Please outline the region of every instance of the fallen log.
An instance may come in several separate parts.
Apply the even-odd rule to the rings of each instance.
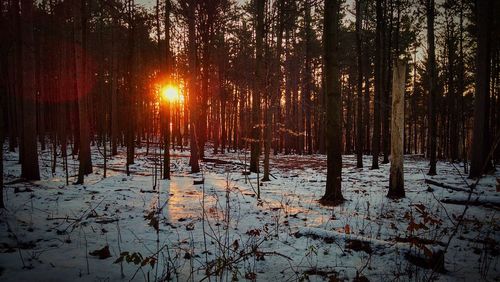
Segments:
[[[471,191],[469,190],[475,186],[471,185],[471,188],[465,188],[457,187],[456,187],[443,183],[441,183],[431,179],[425,179],[425,183],[429,184],[443,188],[456,191],[465,192],[469,193]],[[472,192],[473,194],[477,194],[477,192]]]
[[[459,199],[453,198],[445,198],[441,200],[442,203],[458,205],[480,206],[488,207],[493,209],[500,210],[500,202],[492,200],[484,199],[480,199],[478,198],[469,200],[465,199],[457,198]]]

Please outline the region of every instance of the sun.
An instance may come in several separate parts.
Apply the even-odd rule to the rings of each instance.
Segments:
[[[163,99],[168,102],[175,102],[180,100],[179,90],[178,87],[177,87],[173,85],[166,85],[168,86],[164,86],[161,90],[161,94],[162,98]]]

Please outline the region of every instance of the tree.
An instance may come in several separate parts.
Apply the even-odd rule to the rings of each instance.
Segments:
[[[170,179],[170,155],[169,151],[170,135],[170,112],[171,110],[169,101],[166,101],[167,103],[165,111],[166,113],[165,117],[164,138],[164,152],[163,161],[164,159],[163,168],[163,179]],[[170,46],[170,13],[171,5],[170,0],[165,0],[165,57],[165,69],[167,81],[170,82],[171,74],[171,69]]]
[[[323,41],[324,39],[324,62],[325,84],[324,88],[326,99],[326,125],[327,159],[327,179],[325,193],[320,202],[327,204],[337,204],[345,201],[342,195],[341,186],[342,160],[341,152],[342,148],[342,131],[341,127],[342,115],[342,106],[340,84],[339,53],[338,51],[339,39],[339,20],[340,0],[325,0]]]
[[[33,29],[33,0],[21,0],[21,21],[22,63],[22,132],[21,169],[21,177],[30,180],[40,180],[36,135],[36,109],[35,68],[35,62],[34,51],[35,47]]]
[[[458,99],[455,84],[455,70],[457,66],[456,61],[457,46],[456,41],[456,30],[454,20],[453,7],[453,1],[447,0],[444,5],[445,9],[445,42],[447,62],[447,97],[449,109],[449,113],[448,117],[449,121],[449,155],[452,162],[459,160],[459,154],[458,150],[459,146],[459,130],[458,106]]]
[[[398,60],[393,68],[392,99],[392,106],[391,139],[391,160],[388,197],[391,198],[401,198],[405,196],[404,185],[403,160],[404,127],[404,101],[406,64],[403,60]]]
[[[113,19],[111,29],[111,93],[111,115],[110,113],[111,121],[111,137],[110,135],[111,143],[111,153],[113,156],[118,154],[117,150],[119,131],[118,106],[118,66],[117,43],[118,17],[113,15]]]
[[[76,95],[78,102],[79,138],[79,168],[77,184],[84,184],[84,176],[92,172],[92,168],[90,150],[90,135],[88,121],[87,98],[87,94],[85,90],[86,76],[86,58],[83,53],[86,45],[86,0],[74,0],[73,10],[74,16],[74,49],[76,89]]]
[[[429,83],[428,87],[429,95],[429,102],[428,121],[429,129],[428,138],[430,149],[430,167],[428,175],[436,175],[436,146],[437,138],[436,109],[437,83],[436,66],[435,49],[434,26],[435,9],[434,0],[426,0],[427,31],[428,51],[428,63],[427,67],[429,74]]]
[[[256,50],[255,69],[255,76],[254,89],[252,93],[252,112],[251,157],[249,170],[256,173],[259,172],[260,137],[261,133],[260,118],[260,109],[261,97],[260,95],[263,90],[264,76],[263,63],[264,39],[265,28],[264,23],[264,11],[266,3],[266,0],[255,0],[255,17],[256,21],[255,32],[255,46]]]
[[[305,116],[306,134],[306,142],[307,154],[312,154],[313,150],[312,141],[311,114],[312,103],[311,100],[311,89],[313,85],[312,76],[312,49],[313,31],[311,25],[311,5],[310,0],[306,0],[304,3],[304,19],[305,25],[304,29],[305,41],[305,47],[304,45],[305,52],[304,69],[303,88],[301,92],[302,96],[302,108]]]
[[[285,0],[279,0],[277,3],[276,40],[276,44],[275,63],[274,65],[275,69],[274,73],[277,79],[274,80],[275,84],[274,92],[272,96],[272,112],[274,120],[275,131],[281,129],[278,124],[281,122],[281,103],[280,103],[282,95],[281,91],[282,87],[282,76],[283,74],[281,70],[282,64],[283,43],[284,21],[285,12],[284,9],[285,4]],[[282,148],[282,139],[274,138],[276,139],[274,151],[276,155]]]
[[[477,0],[476,5],[477,34],[476,69],[475,99],[474,100],[474,123],[470,171],[469,178],[480,177],[488,168],[490,144],[489,143],[489,111],[490,79],[491,57],[490,53],[491,47],[491,31],[493,4],[493,0]]]
[[[373,126],[372,149],[372,164],[371,169],[379,169],[379,162],[380,142],[381,126],[380,122],[381,118],[381,100],[383,88],[383,79],[382,72],[383,64],[382,60],[383,42],[382,33],[383,35],[383,19],[382,0],[376,0],[376,37],[375,39],[376,43],[375,60],[374,64],[375,66],[374,75],[375,80],[374,113]]]
[[[362,48],[362,32],[361,27],[362,25],[361,0],[356,0],[356,40],[357,62],[357,124],[356,143],[357,167],[362,169],[363,165],[363,157],[364,141],[363,112],[363,71]]]
[[[462,137],[461,135],[462,151],[462,160],[464,164],[464,173],[468,173],[467,159],[466,140],[466,127],[464,98],[465,86],[465,73],[464,50],[463,46],[464,40],[463,36],[464,30],[464,1],[461,0],[459,8],[459,29],[458,64],[457,93],[460,98],[460,108],[461,112],[460,117],[461,129]]]
[[[135,146],[135,108],[134,106],[135,102],[135,63],[134,59],[135,55],[135,24],[134,19],[135,7],[134,0],[127,0],[127,19],[128,23],[127,34],[128,43],[127,54],[127,74],[126,78],[128,90],[127,97],[127,105],[129,113],[132,117],[127,124],[126,135],[125,133],[127,151],[126,154],[126,171],[127,175],[130,175],[130,165],[134,164]]]
[[[189,75],[190,77],[188,81],[189,92],[190,124],[189,128],[190,136],[190,149],[191,153],[190,158],[191,172],[196,173],[200,171],[199,164],[199,156],[198,152],[199,148],[197,143],[196,130],[195,126],[199,115],[197,103],[197,93],[198,87],[196,82],[198,73],[197,68],[196,32],[195,17],[195,0],[181,2],[183,13],[187,19],[188,27],[188,53]]]
[[[391,95],[392,65],[392,53],[393,19],[394,1],[390,0],[385,2],[385,6],[384,8],[385,16],[383,22],[383,46],[382,57],[383,65],[382,72],[383,82],[381,100],[382,132],[382,145],[383,157],[382,164],[386,164],[389,163],[389,158],[390,142],[389,138],[390,116],[390,107],[391,103],[390,99]]]

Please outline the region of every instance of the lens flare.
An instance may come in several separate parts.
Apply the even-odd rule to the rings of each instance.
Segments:
[[[161,95],[164,100],[171,103],[176,102],[180,100],[180,95],[178,87],[171,85],[167,85],[161,89]]]

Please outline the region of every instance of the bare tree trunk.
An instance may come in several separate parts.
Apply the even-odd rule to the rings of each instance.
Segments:
[[[189,94],[190,116],[190,124],[189,128],[190,136],[190,152],[191,150],[190,158],[191,172],[195,173],[200,172],[198,148],[195,124],[197,124],[197,120],[199,115],[197,107],[197,86],[196,82],[197,78],[197,69],[196,46],[195,14],[195,0],[190,0],[188,10],[188,33],[189,63],[190,76],[189,85]]]
[[[371,123],[370,112],[370,99],[371,101],[370,94],[370,79],[371,69],[370,64],[369,57],[367,54],[365,57],[366,68],[364,70],[364,77],[365,81],[364,92],[364,105],[363,124],[365,127],[365,131],[364,135],[366,139],[364,142],[366,154],[371,154],[371,146],[370,148],[371,141],[370,136],[371,130],[370,121]]]
[[[251,150],[250,171],[255,173],[259,172],[260,139],[261,132],[260,119],[260,107],[261,101],[260,92],[263,91],[264,76],[263,69],[263,51],[265,27],[264,24],[264,11],[266,0],[255,0],[256,10],[256,53],[255,77],[256,77],[255,87],[252,93],[252,121]]]
[[[392,112],[391,135],[391,160],[388,197],[391,198],[400,198],[405,197],[404,184],[403,159],[404,126],[404,104],[406,63],[400,60],[398,60],[394,66],[393,70],[392,99]]]
[[[311,56],[311,48],[313,33],[311,26],[311,4],[309,0],[304,2],[305,8],[305,14],[304,18],[305,24],[305,58],[304,75],[303,96],[302,100],[305,118],[305,122],[306,144],[307,154],[312,154],[312,138],[311,115],[311,110],[312,106],[311,99],[311,88],[313,83],[312,78],[312,69],[311,65],[312,61]]]
[[[437,138],[436,109],[437,83],[435,51],[434,28],[434,21],[435,9],[434,0],[426,0],[427,24],[428,57],[428,66],[427,70],[429,73],[429,120],[428,118],[429,131],[428,138],[430,146],[430,167],[428,175],[436,175],[436,146]]]
[[[135,37],[134,8],[135,10],[134,0],[128,0],[127,8],[128,10],[128,46],[127,62],[128,64],[127,83],[128,89],[127,98],[127,106],[129,114],[132,118],[128,121],[126,131],[126,147],[127,145],[126,171],[127,175],[130,175],[130,165],[134,164],[135,144],[135,125],[136,121],[135,110],[135,63],[134,57],[135,47]]]
[[[269,174],[270,176],[270,155],[272,143],[271,144],[272,136],[272,105],[271,103],[274,95],[272,87],[268,84],[270,69],[268,63],[264,63],[263,71],[266,73],[266,76],[263,75],[263,79],[262,88],[265,94],[265,105],[264,120],[265,124],[264,131],[264,158],[263,162],[264,172],[261,181],[270,181]],[[270,50],[270,45],[266,42],[265,46],[264,57],[264,62],[268,62],[271,58]],[[260,189],[258,189],[258,193],[260,197]],[[267,89],[271,88],[271,92]],[[267,41],[267,36],[265,36],[265,37]]]
[[[356,127],[357,131],[356,138],[356,142],[357,168],[363,168],[363,159],[364,139],[363,132],[364,134],[363,117],[363,71],[362,48],[362,39],[361,34],[362,32],[361,27],[362,25],[361,0],[356,0],[356,40],[357,62],[357,116],[357,123]]]
[[[228,91],[226,88],[225,78],[226,64],[226,59],[227,55],[224,50],[225,46],[225,34],[224,29],[222,29],[219,36],[220,38],[220,50],[221,55],[219,59],[218,68],[218,77],[219,91],[220,105],[221,143],[221,153],[224,154],[226,150],[226,146],[228,137],[228,128],[227,124],[228,114],[226,108],[228,97]]]
[[[9,88],[9,93],[7,105],[9,109],[7,119],[9,131],[8,133],[9,139],[9,151],[14,152],[16,147],[19,145],[20,149],[23,145],[18,143],[22,137],[19,133],[21,122],[21,106],[20,100],[22,96],[21,94],[22,76],[22,47],[20,10],[19,1],[10,1],[9,6],[9,15],[12,20],[10,21],[15,25],[11,28],[16,36],[14,36],[12,44],[14,48],[11,56],[7,56],[9,66],[8,70]],[[19,163],[21,160],[21,151],[19,149]]]
[[[455,29],[453,20],[450,15],[446,23],[446,34],[447,56],[448,61],[447,78],[448,94],[449,118],[448,122],[449,126],[449,155],[452,162],[459,160],[458,148],[459,140],[458,127],[459,123],[458,120],[457,96],[457,92],[455,88],[455,57],[456,51],[455,34]],[[452,13],[450,10],[448,13]]]
[[[118,23],[115,17],[111,28],[111,59],[112,63],[111,78],[111,138],[111,152],[112,156],[117,155],[117,144],[119,132],[118,113],[118,98],[117,100],[118,92],[118,59],[116,47],[116,31]]]
[[[476,12],[478,37],[476,57],[476,81],[474,105],[474,123],[471,160],[470,172],[469,177],[472,178],[479,177],[488,170],[490,144],[489,139],[489,120],[488,113],[489,109],[490,81],[490,67],[491,27],[492,19],[493,1],[489,0],[483,0],[481,1],[476,1]]]
[[[270,169],[269,164],[270,160],[271,142],[272,135],[271,128],[271,123],[272,115],[271,110],[270,97],[266,97],[265,107],[266,107],[265,115],[265,119],[264,140],[264,171],[262,181],[270,181],[269,175],[270,173]]]
[[[345,135],[345,147],[343,152],[346,154],[350,154],[353,152],[352,147],[352,133],[353,121],[355,113],[355,109],[353,107],[353,94],[354,96],[353,78],[352,80],[353,75],[349,75],[349,79],[347,80],[346,84],[343,89],[346,97],[346,110]]]
[[[75,15],[74,24],[75,28],[74,32],[75,52],[76,87],[77,91],[78,107],[79,133],[79,168],[77,184],[84,184],[84,176],[92,172],[92,168],[90,152],[89,128],[88,119],[87,96],[88,93],[85,93],[86,71],[86,59],[83,55],[86,43],[86,15],[86,0],[81,0],[79,4],[77,0],[75,1],[74,10]]]
[[[166,101],[166,106],[165,125],[164,130],[165,130],[163,143],[164,141],[163,171],[163,179],[170,179],[170,142],[170,120],[171,106],[170,101]],[[170,37],[170,15],[171,5],[170,0],[165,0],[165,57],[165,69],[166,73],[167,81],[170,81],[171,77],[171,64]]]
[[[383,21],[382,0],[376,0],[376,16],[377,20],[376,27],[376,33],[375,70],[375,84],[374,107],[374,119],[372,143],[372,164],[371,169],[379,169],[379,163],[380,141],[381,125],[380,121],[381,115],[381,98],[383,89],[382,84],[383,84],[382,69],[383,65],[382,60],[382,53],[383,45],[382,43]]]
[[[21,31],[22,53],[22,133],[22,137],[21,173],[21,177],[30,180],[40,180],[36,134],[36,100],[35,77],[35,64],[33,24],[33,1],[29,0],[21,0]]]
[[[107,178],[107,160],[108,156],[107,149],[107,142],[109,134],[108,131],[109,131],[108,116],[109,115],[107,103],[109,97],[108,93],[104,91],[104,84],[101,83],[99,87],[99,93],[102,98],[101,100],[102,112],[101,118],[103,118],[103,132],[102,136],[103,140],[102,145],[103,143],[103,178]],[[104,18],[102,10],[99,15],[99,25],[98,38],[100,46],[104,47],[103,34],[104,22]],[[99,64],[99,75],[102,76],[104,75],[104,62],[105,54],[103,51],[100,60],[101,58],[101,64]],[[101,2],[99,8],[101,9],[104,7]]]
[[[384,64],[383,69],[383,73],[384,83],[382,95],[382,141],[383,159],[382,163],[385,164],[389,163],[390,139],[390,134],[389,129],[390,125],[391,101],[391,94],[392,72],[392,46],[393,24],[393,11],[394,9],[393,0],[386,1],[385,13],[386,17],[390,19],[388,25],[384,20],[384,43],[383,60]]]
[[[284,8],[285,0],[278,0],[277,9],[276,40],[276,49],[275,68],[274,72],[277,78],[280,78],[275,80],[275,88],[271,91],[275,91],[272,96],[272,109],[274,132],[280,132],[283,126],[281,117],[280,113],[281,109],[281,99],[282,95],[281,90],[281,79],[282,75],[281,68],[282,45],[283,41],[284,21]],[[274,136],[274,154],[277,155],[281,151],[282,147],[282,133],[278,133],[278,136]]]
[[[340,84],[339,51],[338,53],[339,33],[339,20],[340,0],[325,0],[324,23],[324,31],[323,35],[324,45],[325,90],[327,106],[326,127],[327,149],[327,179],[325,193],[321,200],[324,204],[337,204],[345,201],[342,195],[341,186],[342,160],[341,152],[342,142],[341,136],[342,128],[341,122],[342,118],[342,106]]]

